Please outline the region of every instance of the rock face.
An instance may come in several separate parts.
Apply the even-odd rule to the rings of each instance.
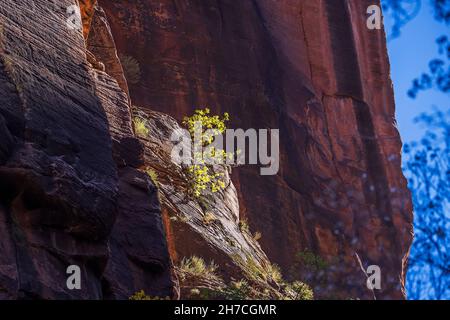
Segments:
[[[298,252],[311,251],[329,263],[326,285],[315,285],[319,297],[360,298],[402,298],[405,267],[412,234],[410,197],[400,167],[401,142],[395,124],[393,95],[383,30],[369,30],[366,26],[366,9],[374,1],[272,0],[246,1],[220,0],[212,3],[205,1],[163,1],[137,0],[132,3],[100,0],[99,4],[104,8],[120,55],[133,57],[140,65],[141,79],[130,86],[130,98],[141,110],[165,112],[179,120],[201,106],[208,106],[216,113],[228,111],[234,120],[233,128],[279,128],[281,137],[280,172],[274,177],[259,176],[259,168],[248,166],[234,170],[233,179],[238,191],[240,216],[248,218],[252,230],[263,230],[262,247],[272,261],[279,264],[287,274]],[[360,268],[366,269],[370,264],[381,267],[382,289],[371,292],[365,285],[366,274]],[[182,245],[176,238],[172,246]]]
[[[172,296],[172,285],[170,264],[157,195],[149,177],[136,169],[142,164],[143,147],[135,137],[132,129],[128,98],[115,80],[102,71],[96,70],[88,63],[85,43],[81,30],[70,30],[66,25],[66,8],[76,1],[63,0],[52,6],[46,1],[36,1],[31,11],[28,1],[4,0],[0,5],[0,126],[1,130],[0,189],[0,298],[89,299],[116,298],[126,299],[135,292],[144,289],[151,295]],[[81,290],[69,290],[66,284],[67,277],[66,270],[69,265],[78,265],[81,270]]]
[[[164,220],[166,225],[170,254],[174,265],[179,265],[183,259],[195,256],[200,256],[208,262],[212,261],[220,267],[220,276],[226,281],[233,279],[246,279],[252,281],[250,266],[255,266],[263,271],[271,267],[271,263],[251,232],[242,227],[239,214],[240,210],[237,192],[229,174],[230,168],[222,167],[215,167],[216,172],[223,172],[226,186],[224,190],[214,193],[210,192],[204,193],[200,199],[193,197],[189,192],[190,187],[185,168],[172,160],[171,153],[176,144],[171,138],[172,134],[182,129],[176,120],[164,113],[148,111],[140,113],[146,120],[149,131],[148,136],[140,138],[145,147],[144,161],[146,165],[146,170],[151,170],[157,174],[157,182]],[[265,297],[278,298],[279,290],[269,283],[257,283],[272,294]],[[181,282],[181,298],[189,298],[189,293]],[[253,296],[254,299],[262,296]]]
[[[174,262],[179,262],[184,257],[199,254],[198,247],[204,247],[200,252],[208,258],[220,263],[222,271],[230,267],[232,270],[229,276],[233,275],[233,264],[238,260],[244,260],[248,257],[252,257],[256,261],[262,263],[268,263],[269,261],[257,242],[253,239],[251,234],[242,231],[239,225],[239,203],[236,189],[230,178],[228,170],[224,168],[216,169],[222,171],[225,175],[224,179],[226,187],[223,191],[208,194],[199,201],[189,196],[189,187],[183,167],[170,160],[175,143],[171,141],[171,134],[181,129],[176,120],[165,114],[157,112],[146,112],[147,125],[149,129],[148,137],[141,138],[145,146],[145,155],[144,160],[146,165],[158,173],[158,184],[163,208],[169,219],[166,223],[171,230],[173,249],[171,253]]]
[[[288,280],[302,280],[312,285],[317,298],[404,299],[404,275],[412,233],[411,201],[400,167],[401,142],[395,124],[393,95],[383,30],[369,30],[366,26],[366,9],[374,1],[362,0],[153,1],[149,0],[119,1],[80,1],[84,30],[72,30],[66,26],[67,10],[76,0],[62,0],[50,5],[48,1],[38,0],[31,9],[27,0],[3,0],[0,5],[0,253],[0,299],[31,298],[66,299],[126,299],[140,289],[152,296],[179,298],[178,285],[173,265],[194,254],[220,264],[220,274],[225,280],[246,277],[246,264],[250,259],[258,269],[277,263]],[[182,168],[171,161],[171,133],[179,128],[183,117],[206,105],[215,113],[230,112],[233,128],[280,129],[280,170],[275,176],[261,176],[259,166],[242,166],[229,171],[223,167],[228,188],[199,202],[190,198]],[[77,264],[82,270],[82,290],[68,290],[66,267]],[[381,290],[369,290],[366,285],[368,265],[381,267]],[[146,119],[147,136],[136,136],[131,121],[137,115]],[[243,218],[249,221],[251,233],[238,227]],[[158,182],[149,178],[148,169],[158,174]],[[263,234],[259,243],[251,235],[258,230]]]
[[[79,0],[79,6],[82,20],[83,30],[83,35],[86,39],[88,37],[94,15],[95,14],[96,0]]]

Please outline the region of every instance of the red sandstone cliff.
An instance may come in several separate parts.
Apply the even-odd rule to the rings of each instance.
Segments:
[[[150,295],[171,296],[177,280],[172,271],[182,258],[194,255],[219,262],[224,279],[246,277],[245,260],[249,257],[262,267],[275,263],[281,266],[286,279],[292,276],[298,252],[311,252],[325,262],[319,276],[299,267],[300,275],[313,286],[317,298],[402,298],[405,267],[412,234],[410,197],[400,167],[401,142],[395,125],[394,102],[383,30],[367,30],[365,10],[373,1],[282,0],[156,1],[150,0],[118,1],[98,0],[98,9],[89,11],[94,1],[83,1],[85,34],[64,29],[64,7],[75,1],[64,0],[59,7],[46,7],[45,1],[39,1],[35,12],[26,11],[25,2],[6,0],[0,6],[0,100],[0,142],[0,246],[7,253],[0,257],[0,297],[91,298],[125,298],[142,288]],[[226,191],[214,196],[208,206],[219,220],[211,224],[204,224],[205,205],[185,198],[186,189],[180,169],[170,162],[170,133],[184,116],[203,106],[209,106],[214,113],[230,112],[235,128],[279,128],[281,137],[280,173],[274,177],[260,176],[258,167],[245,166],[234,169]],[[92,285],[81,292],[65,291],[65,264],[81,264]],[[379,265],[382,272],[382,290],[368,291],[361,266]],[[131,119],[136,111],[148,118],[149,136],[138,140],[132,130]],[[251,231],[262,231],[260,243],[239,228],[239,219],[248,219]],[[142,170],[149,167],[158,172],[160,182],[158,192]],[[129,74],[130,63],[134,65],[134,74]]]
[[[2,149],[0,162],[0,298],[91,299],[113,298],[126,299],[134,292],[144,289],[150,294],[165,296],[172,295],[173,288],[169,258],[156,191],[148,176],[137,169],[143,162],[143,146],[133,135],[128,98],[114,79],[103,71],[95,69],[88,62],[83,32],[66,28],[66,9],[73,1],[62,1],[56,6],[52,6],[46,1],[36,1],[32,9],[27,1],[5,0],[0,3],[0,138]],[[66,268],[70,265],[79,265],[83,276],[81,290],[68,290]]]

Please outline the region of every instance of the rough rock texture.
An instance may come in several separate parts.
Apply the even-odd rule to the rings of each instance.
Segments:
[[[262,247],[272,261],[281,265],[287,275],[297,252],[308,250],[328,261],[326,284],[314,284],[318,297],[361,298],[403,298],[405,264],[412,237],[412,221],[410,197],[400,167],[401,142],[395,124],[393,94],[383,30],[367,30],[365,9],[374,2],[367,0],[277,0],[240,1],[230,0],[205,1],[195,0],[167,1],[136,0],[132,2],[99,0],[108,18],[120,56],[131,56],[138,62],[141,70],[140,81],[130,84],[130,99],[143,111],[161,111],[179,120],[197,108],[207,105],[216,113],[228,111],[234,121],[233,126],[243,128],[279,128],[281,136],[280,172],[274,177],[260,176],[258,167],[248,166],[234,170],[233,180],[238,192],[240,216],[250,219],[251,230],[263,232]],[[365,285],[366,274],[360,269],[373,264],[380,265],[382,273],[382,289],[371,292]],[[186,241],[169,238],[169,247],[182,248]],[[189,255],[192,248],[175,249]],[[202,253],[200,244],[195,251]]]
[[[51,4],[47,1],[34,1],[34,7],[26,0],[3,0],[0,4],[0,265],[0,298],[33,298],[56,299],[79,298],[90,299],[113,298],[125,299],[138,290],[144,289],[150,295],[171,296],[173,287],[169,258],[156,191],[149,178],[137,169],[143,162],[143,147],[135,137],[132,129],[128,98],[115,80],[104,72],[93,68],[87,61],[87,56],[94,57],[86,51],[85,43],[81,30],[70,30],[66,25],[66,8],[77,2],[70,0],[62,0]],[[66,268],[73,263],[81,268],[81,290],[69,290],[66,285]]]
[[[105,69],[109,75],[116,79],[121,89],[128,95],[128,86],[120,60],[117,53],[113,37],[107,20],[104,12],[101,8],[95,7],[95,15],[93,15],[90,29],[88,29],[89,34],[87,40],[87,47],[90,53],[94,55],[97,61],[103,64]]]
[[[140,289],[150,295],[179,297],[172,264],[194,254],[216,262],[225,280],[245,276],[245,262],[250,259],[263,268],[274,262],[281,266],[286,278],[307,280],[314,287],[317,298],[403,299],[404,271],[412,235],[410,198],[400,167],[400,138],[395,127],[393,95],[383,30],[367,30],[365,9],[374,2],[367,0],[254,0],[100,1],[80,0],[84,30],[70,30],[66,25],[67,7],[79,2],[74,0],[47,1],[1,0],[0,13],[0,299],[29,298],[54,298],[125,299]],[[276,176],[260,176],[258,166],[244,166],[227,173],[227,189],[197,202],[190,198],[182,168],[170,161],[170,135],[184,116],[205,105],[215,113],[230,112],[234,128],[281,129],[280,170]],[[296,253],[307,251],[325,261],[319,274],[310,274],[297,264]],[[365,269],[372,264],[381,266],[382,290],[367,290]],[[82,290],[68,290],[66,268],[74,263],[82,268]],[[147,118],[148,136],[136,138],[132,128],[132,117],[137,115]],[[251,232],[262,231],[261,246],[248,232],[240,230],[238,221],[248,218]],[[145,172],[149,168],[160,175],[155,184]],[[208,213],[216,218],[206,221]]]
[[[85,39],[87,39],[89,34],[90,29],[91,31],[91,26],[94,14],[95,14],[95,7],[97,0],[78,0],[82,21],[83,27],[83,34]]]
[[[173,237],[170,242],[176,244],[172,249],[171,256],[175,263],[179,262],[184,257],[199,254],[198,246],[202,247],[201,253],[206,257],[220,264],[222,272],[226,272],[228,267],[232,270],[230,276],[237,270],[235,264],[240,260],[244,261],[249,257],[253,258],[257,263],[269,263],[267,257],[251,234],[242,231],[239,226],[239,204],[236,190],[230,178],[228,169],[222,167],[216,168],[216,172],[224,172],[226,188],[220,192],[206,194],[198,201],[189,194],[188,180],[182,167],[171,160],[171,153],[175,144],[171,139],[171,135],[181,129],[177,121],[165,114],[157,112],[147,112],[146,117],[149,130],[148,137],[140,137],[145,146],[145,164],[158,173],[158,184],[162,203],[168,218],[167,225],[171,230],[169,234]],[[205,221],[205,217],[211,216],[211,221]]]
[[[186,173],[185,167],[174,162],[171,153],[176,144],[170,137],[175,132],[180,132],[181,128],[176,120],[164,113],[150,111],[145,113],[140,112],[140,116],[145,117],[149,134],[145,137],[139,137],[145,146],[145,155],[144,160],[147,170],[153,170],[157,175],[157,184],[166,227],[170,253],[174,265],[179,265],[184,257],[201,256],[208,264],[211,260],[220,267],[217,272],[226,282],[232,279],[245,279],[252,282],[250,266],[253,265],[262,270],[266,270],[271,267],[271,263],[252,233],[240,225],[239,206],[237,191],[230,178],[230,167],[216,166],[215,172],[223,172],[226,185],[225,190],[214,193],[205,192],[199,200],[189,193],[190,185]],[[280,289],[270,283],[258,281],[258,285],[271,292],[272,297],[278,297]],[[181,282],[181,298],[189,297],[189,290],[183,290],[185,284]]]

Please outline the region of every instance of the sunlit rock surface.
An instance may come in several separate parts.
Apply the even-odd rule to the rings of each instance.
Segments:
[[[100,0],[99,4],[105,9],[120,55],[134,57],[142,70],[140,80],[129,86],[131,99],[142,110],[165,112],[179,120],[197,108],[208,106],[214,114],[229,111],[235,128],[279,128],[281,136],[280,172],[274,177],[260,176],[258,167],[246,166],[233,171],[233,181],[238,191],[240,216],[248,218],[252,231],[262,230],[261,246],[272,261],[282,266],[287,275],[298,252],[311,251],[328,261],[326,283],[315,287],[319,296],[346,298],[402,298],[405,265],[412,236],[410,197],[400,167],[401,142],[395,125],[393,96],[384,30],[369,30],[366,26],[366,9],[373,1],[268,0],[250,1],[161,1],[139,0],[129,3]],[[382,271],[382,289],[374,292],[367,289],[359,260],[365,269],[370,265],[379,265]]]

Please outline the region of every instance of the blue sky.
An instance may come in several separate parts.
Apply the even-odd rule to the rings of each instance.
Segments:
[[[428,64],[431,59],[439,57],[437,45],[435,39],[442,35],[449,35],[448,26],[435,20],[429,0],[422,0],[422,9],[417,17],[402,28],[400,37],[399,37],[388,42],[388,47],[391,65],[391,76],[394,86],[396,105],[396,113],[399,130],[404,142],[420,141],[424,134],[424,128],[414,122],[414,118],[424,112],[430,111],[433,105],[448,110],[449,106],[449,95],[435,89],[431,89],[426,91],[421,91],[416,99],[412,99],[408,97],[407,92],[411,88],[412,80],[418,77],[424,72],[429,72]],[[425,285],[425,287],[417,298],[436,298],[432,290]],[[408,272],[424,272],[424,281],[430,279],[428,271],[431,264],[427,266],[419,266],[419,268]],[[416,217],[421,214],[425,214],[429,211],[416,211]],[[389,26],[390,22],[388,17],[386,17],[385,25]],[[446,56],[442,56],[442,60],[446,60]],[[424,193],[421,197],[428,197]],[[408,284],[406,289],[410,290]],[[427,228],[426,223],[423,227]],[[427,285],[432,285],[431,282]]]
[[[396,115],[400,133],[404,142],[409,142],[413,140],[419,140],[423,136],[424,130],[421,126],[413,122],[414,118],[420,114],[430,109],[434,105],[448,108],[449,96],[434,89],[420,92],[416,99],[412,99],[407,96],[407,92],[411,86],[412,80],[419,76],[424,72],[428,71],[428,62],[439,55],[435,41],[440,35],[448,34],[448,30],[444,24],[435,21],[429,1],[425,0],[419,15],[402,28],[400,37],[393,39],[388,42],[388,47],[391,66],[391,75],[394,85],[396,105]],[[389,25],[389,17],[386,17],[386,25]]]

